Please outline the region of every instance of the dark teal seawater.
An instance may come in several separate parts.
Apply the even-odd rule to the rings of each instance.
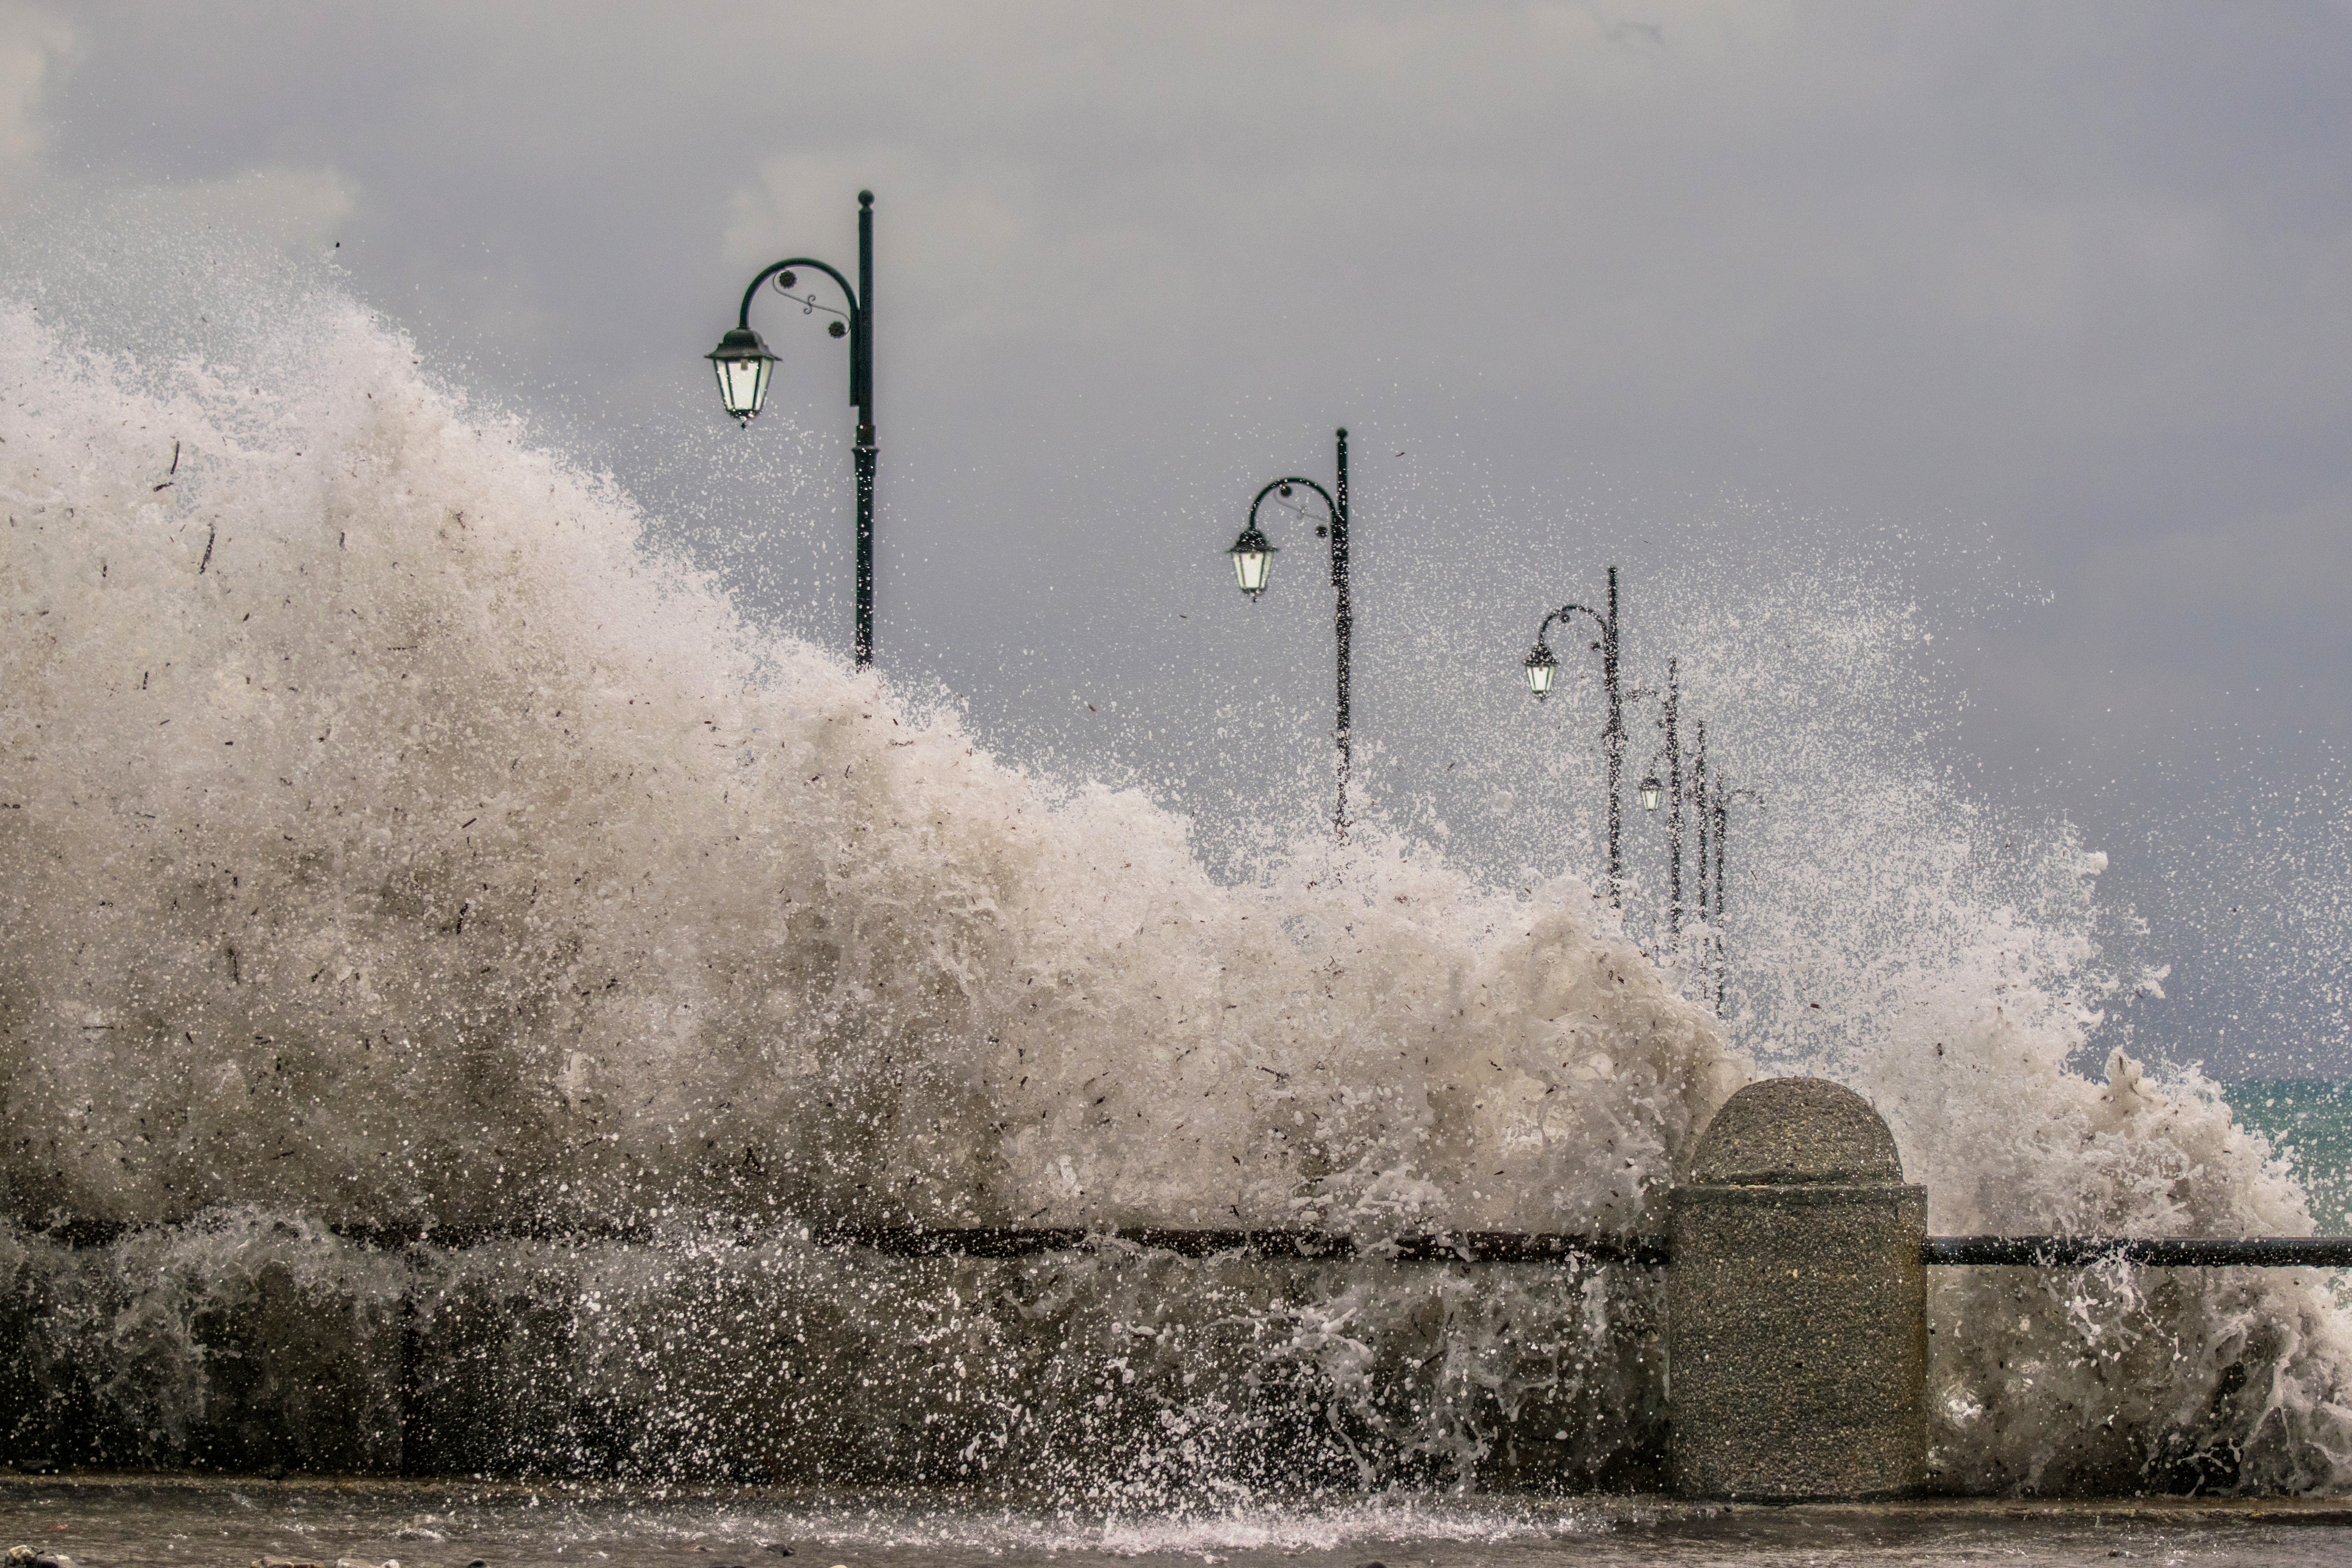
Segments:
[[[2306,1186],[2320,1232],[2326,1234],[2352,1234],[2352,1082],[2309,1079],[2260,1079],[2229,1087],[2227,1100],[2241,1124],[2269,1136],[2274,1146],[2293,1151],[2296,1169]]]

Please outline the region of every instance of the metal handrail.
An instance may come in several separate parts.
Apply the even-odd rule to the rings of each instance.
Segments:
[[[2352,1267],[2352,1236],[2246,1237],[2150,1237],[2080,1235],[2076,1236],[1981,1236],[1929,1237],[1922,1258],[1926,1264],[1946,1266],[2083,1267],[2117,1259],[2150,1267]]]
[[[1369,1236],[1301,1228],[1191,1229],[1160,1227],[903,1226],[828,1222],[811,1226],[808,1238],[821,1245],[861,1247],[893,1257],[1025,1258],[1055,1252],[1125,1248],[1192,1258],[1487,1264],[1623,1265],[1657,1268],[1672,1262],[1668,1237],[1658,1236],[1466,1230]],[[2085,1267],[2116,1260],[2148,1267],[2352,1267],[2352,1236],[2196,1237],[2041,1235],[1929,1237],[1920,1260],[1930,1267]],[[572,1245],[652,1242],[663,1233],[650,1223],[548,1223],[499,1226],[445,1226],[373,1223],[331,1224],[323,1228],[342,1239],[383,1251],[417,1246],[459,1250],[499,1241],[530,1240]],[[146,1226],[124,1222],[69,1221],[35,1229],[35,1234],[73,1249],[108,1246]],[[702,1238],[726,1245],[754,1246],[777,1235],[776,1229],[742,1223],[703,1230]]]
[[[1657,1268],[1668,1261],[1666,1239],[1660,1237],[1475,1231],[1413,1233],[1378,1238],[1303,1229],[1182,1229],[1143,1227],[1111,1229],[992,1227],[943,1229],[840,1226],[815,1230],[811,1235],[818,1242],[864,1247],[893,1256],[1020,1257],[1116,1245],[1193,1258],[1221,1257],[1412,1262],[1517,1263],[1624,1263]]]

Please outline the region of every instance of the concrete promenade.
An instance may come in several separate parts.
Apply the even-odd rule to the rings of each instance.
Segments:
[[[800,1568],[947,1568],[950,1564],[1219,1563],[1220,1568],[1534,1568],[1534,1564],[2002,1563],[2029,1565],[2137,1561],[2293,1568],[2352,1561],[2352,1499],[1923,1499],[1870,1503],[1775,1505],[1690,1502],[1662,1496],[1587,1496],[1562,1500],[1418,1495],[1293,1504],[1246,1504],[1191,1515],[1078,1511],[1066,1503],[905,1490],[874,1494],[746,1486],[638,1490],[597,1484],[98,1474],[0,1477],[0,1542],[71,1555],[79,1568],[127,1564],[248,1564],[264,1555],[320,1563],[400,1562],[402,1568],[617,1568],[785,1564]]]

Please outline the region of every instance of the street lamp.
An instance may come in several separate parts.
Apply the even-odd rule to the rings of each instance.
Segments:
[[[1253,522],[1242,534],[1228,552],[1233,559],[1239,588],[1253,598],[1265,589],[1275,549]],[[1286,486],[1283,494],[1289,493]]]
[[[1670,849],[1669,872],[1669,919],[1667,930],[1671,940],[1679,949],[1683,900],[1682,896],[1684,778],[1680,743],[1678,660],[1668,658],[1662,721],[1664,730],[1669,795],[1667,827]]]
[[[1570,603],[1545,616],[1533,647],[1523,664],[1530,693],[1540,702],[1549,695],[1557,679],[1558,661],[1545,639],[1555,621],[1565,628],[1574,615],[1581,614],[1593,619],[1601,639],[1591,647],[1601,653],[1608,713],[1603,733],[1607,770],[1607,872],[1612,905],[1619,901],[1621,879],[1621,782],[1623,748],[1622,695],[1619,680],[1618,594],[1617,567],[1607,568],[1607,613]],[[1654,808],[1645,796],[1645,808]]]
[[[1717,769],[1710,792],[1706,725],[1703,719],[1695,721],[1695,744],[1690,773],[1690,794],[1696,805],[1698,830],[1696,856],[1698,914],[1708,925],[1711,966],[1715,969],[1715,1005],[1719,1016],[1724,1006],[1727,975],[1727,946],[1722,926],[1725,894],[1725,871],[1729,804],[1743,799],[1761,808],[1763,797],[1752,789],[1731,787]],[[1670,660],[1666,703],[1667,750],[1675,787],[1675,813],[1670,824],[1672,865],[1670,898],[1675,905],[1670,930],[1680,942],[1681,850],[1679,818],[1682,790],[1675,722],[1678,713],[1678,689],[1674,662]],[[1643,805],[1654,811],[1664,788],[1653,773],[1641,786]],[[1708,885],[1712,850],[1712,889]]]
[[[1543,640],[1539,631],[1538,640],[1525,660],[1525,672],[1531,693],[1540,701],[1548,697],[1555,684],[1559,662]]]
[[[706,356],[713,362],[726,411],[745,425],[761,410],[777,356],[769,351],[758,333],[745,327],[726,331],[718,348]]]
[[[1294,475],[1264,485],[1251,504],[1245,527],[1229,551],[1240,590],[1254,602],[1265,591],[1276,548],[1258,527],[1258,510],[1268,497],[1278,494],[1286,503],[1297,486],[1304,486],[1321,499],[1327,512],[1328,523],[1316,529],[1317,536],[1329,538],[1332,583],[1337,592],[1335,624],[1337,689],[1337,804],[1334,819],[1337,835],[1344,842],[1347,825],[1346,795],[1351,759],[1350,672],[1352,604],[1349,578],[1348,431],[1337,430],[1336,490],[1327,491],[1313,480]]]
[[[1668,806],[1670,938],[1679,944],[1682,925],[1684,878],[1685,767],[1682,745],[1678,660],[1669,658],[1664,688],[1627,690],[1620,685],[1617,569],[1608,568],[1607,612],[1570,603],[1546,616],[1523,666],[1529,690],[1540,702],[1555,689],[1559,663],[1547,637],[1555,622],[1565,626],[1578,614],[1591,617],[1601,637],[1590,647],[1601,654],[1610,717],[1605,730],[1609,778],[1609,879],[1612,903],[1618,903],[1621,879],[1619,784],[1623,745],[1622,702],[1662,696],[1663,746],[1636,787],[1636,800],[1645,816]],[[1698,720],[1689,792],[1698,818],[1698,911],[1703,919],[1709,916],[1708,861],[1710,846],[1714,854],[1713,928],[1719,921],[1723,905],[1725,842],[1729,801],[1739,797],[1762,804],[1752,790],[1729,790],[1718,780],[1710,801],[1706,752],[1706,724]],[[1717,930],[1714,939],[1718,965],[1716,1003],[1719,1013],[1723,1005],[1722,937]],[[1664,763],[1665,779],[1655,769],[1658,762]]]
[[[1666,805],[1669,845],[1669,937],[1678,943],[1682,921],[1684,789],[1685,780],[1680,736],[1678,660],[1668,659],[1666,683],[1662,690],[1646,689],[1628,694],[1637,697],[1663,696],[1660,724],[1664,732],[1663,748],[1652,758],[1652,766],[1637,787],[1637,798],[1645,814],[1654,814],[1662,805]],[[1666,767],[1663,782],[1654,766],[1662,760]]]
[[[1702,913],[1706,914],[1713,942],[1716,974],[1716,1008],[1719,1016],[1724,1009],[1727,978],[1727,942],[1722,925],[1725,897],[1725,868],[1729,803],[1743,799],[1761,809],[1764,798],[1753,789],[1728,787],[1718,773],[1710,802],[1708,798],[1705,755],[1706,738],[1704,723],[1698,726],[1698,753],[1695,770],[1701,807],[1701,833],[1699,849]],[[1707,909],[1708,832],[1711,825],[1713,842],[1712,913]]]
[[[710,354],[726,411],[746,426],[761,409],[776,358],[749,322],[750,309],[761,286],[773,277],[780,291],[790,291],[797,283],[794,269],[807,268],[824,273],[838,285],[849,307],[845,313],[817,302],[815,295],[793,296],[805,316],[821,310],[835,318],[826,325],[830,336],[849,338],[849,401],[859,409],[854,447],[856,565],[854,656],[857,668],[869,667],[873,653],[873,503],[877,454],[873,410],[872,248],[872,192],[860,191],[858,283],[855,289],[838,269],[811,258],[794,258],[772,263],[758,273],[743,294],[737,328],[728,331]]]

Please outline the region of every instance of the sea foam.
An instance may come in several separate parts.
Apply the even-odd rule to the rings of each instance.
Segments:
[[[226,1369],[217,1345],[275,1314],[324,1324],[367,1413],[317,1409],[307,1463],[386,1464],[403,1357],[421,1331],[486,1345],[478,1409],[508,1412],[470,1466],[888,1481],[1005,1479],[1167,1510],[1300,1486],[1653,1484],[1664,1402],[1654,1277],[1084,1255],[1020,1263],[887,1261],[807,1239],[827,1222],[1654,1231],[1689,1140],[1757,1062],[1571,879],[1496,889],[1377,822],[1234,884],[1205,869],[1180,814],[1143,795],[1027,771],[944,710],[747,622],[709,580],[648,546],[648,519],[622,490],[422,374],[409,341],[330,290],[228,358],[151,364],[96,350],[21,304],[2,308],[0,900],[0,1171],[26,1380],[80,1389],[83,1452],[140,1464],[250,1460],[227,1431],[287,1391]],[[1933,921],[1953,947],[1872,959],[1836,1049],[1759,1051],[1770,1069],[1832,1072],[1874,1096],[1942,1229],[2294,1233],[2311,1223],[2291,1175],[2194,1075],[2159,1083],[2118,1052],[2099,1082],[2072,1069],[2098,1018],[2036,979],[2086,957],[2079,931],[1954,905]],[[2352,1479],[2351,1338],[2326,1281],[2305,1273],[1938,1271],[1932,1375],[1936,1474],[1953,1489],[2336,1488]],[[649,1241],[373,1253],[331,1233],[351,1224],[647,1228]],[[147,1227],[79,1252],[40,1232],[66,1218]]]

